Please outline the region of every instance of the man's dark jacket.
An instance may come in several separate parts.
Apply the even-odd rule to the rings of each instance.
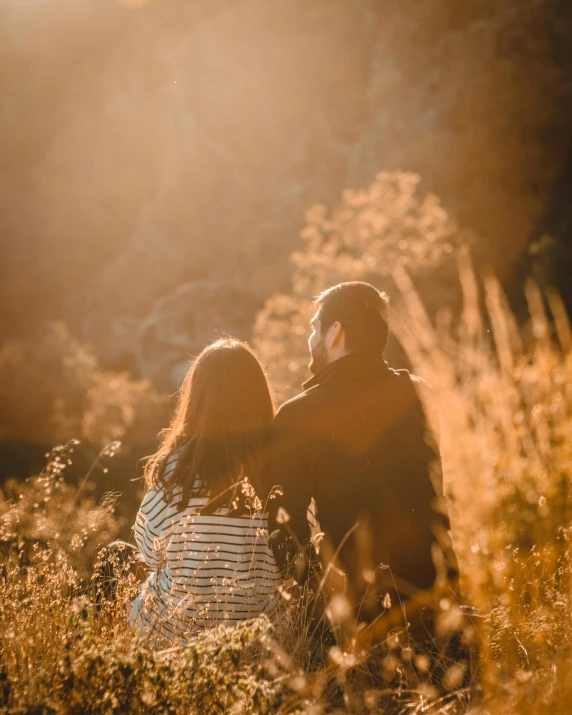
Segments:
[[[427,422],[417,391],[420,381],[407,372],[391,370],[380,354],[352,354],[337,360],[304,385],[305,391],[282,406],[277,414],[271,463],[266,475],[266,489],[280,484],[284,496],[269,501],[270,531],[275,533],[274,540],[276,557],[282,569],[293,546],[292,532],[301,545],[309,540],[307,508],[312,496],[316,502],[320,526],[335,549],[342,544],[339,560],[350,579],[359,580],[364,548],[368,552],[368,564],[375,567],[383,563],[384,578],[396,584],[398,593],[409,596],[417,590],[431,588],[436,575],[432,554],[435,530],[445,532],[450,524],[432,482],[441,475],[439,455],[428,439]],[[355,531],[347,537],[356,522],[366,525],[369,536],[366,547]],[[286,527],[277,512],[282,506],[290,517]]]

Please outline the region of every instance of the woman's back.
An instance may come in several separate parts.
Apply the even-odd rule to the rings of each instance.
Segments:
[[[164,636],[170,640],[182,640],[203,628],[222,624],[231,625],[264,612],[271,617],[278,606],[280,577],[268,539],[267,517],[259,511],[238,515],[232,506],[223,506],[208,514],[200,513],[209,502],[209,496],[191,496],[186,507],[179,511],[182,488],[175,485],[169,498],[163,486],[159,485],[147,492],[138,512],[134,528],[136,540],[145,562],[154,570],[143,585],[140,596],[133,603],[129,617],[146,632]],[[174,473],[178,456],[177,450],[168,457],[165,467],[165,481]]]
[[[135,536],[144,560],[155,570],[143,585],[140,597],[134,601],[131,616],[145,631],[164,635],[171,640],[183,639],[197,630],[222,623],[229,624],[264,613],[272,613],[278,601],[277,590],[279,575],[268,541],[267,521],[259,501],[251,494],[240,494],[245,475],[255,484],[259,484],[261,470],[267,452],[275,411],[271,390],[262,366],[249,346],[232,339],[222,339],[206,347],[191,365],[183,382],[171,424],[162,434],[160,448],[146,461],[145,476],[148,490],[136,519]],[[244,497],[238,500],[251,508],[244,511],[235,509],[236,497]]]

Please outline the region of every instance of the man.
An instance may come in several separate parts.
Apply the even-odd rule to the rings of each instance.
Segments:
[[[375,623],[376,639],[407,622],[428,633],[432,632],[432,595],[436,579],[441,585],[440,599],[456,566],[447,538],[449,524],[440,487],[440,462],[438,450],[431,442],[418,388],[427,385],[407,372],[391,370],[383,358],[388,336],[388,297],[363,281],[337,284],[318,297],[309,342],[312,378],[304,385],[304,392],[286,403],[279,409],[275,424],[275,439],[267,486],[280,485],[283,496],[270,501],[270,525],[277,561],[286,572],[292,564],[293,554],[310,541],[308,507],[313,497],[317,508],[317,518],[325,535],[320,554],[324,565],[329,564],[329,584],[320,573],[318,590],[344,594],[354,627],[357,622]],[[439,539],[446,550],[437,547]]]

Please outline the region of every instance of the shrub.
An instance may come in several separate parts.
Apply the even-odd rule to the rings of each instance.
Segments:
[[[77,441],[73,440],[53,450],[43,473],[21,482],[14,479],[9,480],[0,491],[0,541],[7,557],[15,550],[25,562],[46,548],[55,554],[62,553],[76,571],[78,578],[85,579],[90,577],[98,549],[116,538],[121,526],[114,514],[114,507],[118,495],[111,492],[106,493],[98,505],[90,495],[94,486],[91,480],[97,469],[107,469],[101,465],[101,460],[112,457],[119,447],[119,443],[112,443],[103,449],[78,487],[67,483],[65,479],[66,470],[71,465]]]
[[[4,440],[19,440],[48,445],[59,444],[73,438],[85,439],[101,446],[112,440],[154,439],[166,414],[166,399],[157,393],[147,380],[133,380],[126,375],[103,371],[89,348],[74,338],[63,323],[51,323],[32,340],[11,340],[0,347],[0,401],[3,407],[0,419],[0,438]]]

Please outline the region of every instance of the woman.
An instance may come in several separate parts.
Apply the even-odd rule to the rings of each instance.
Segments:
[[[279,574],[268,540],[267,518],[256,491],[275,412],[274,402],[262,367],[249,347],[235,340],[219,340],[205,349],[191,367],[184,381],[173,421],[163,435],[160,450],[146,461],[145,478],[148,489],[136,518],[135,538],[145,563],[153,569],[131,606],[130,617],[135,627],[146,633],[165,636],[169,641],[179,641],[206,627],[222,624],[230,624],[265,613],[272,616],[278,605]]]

